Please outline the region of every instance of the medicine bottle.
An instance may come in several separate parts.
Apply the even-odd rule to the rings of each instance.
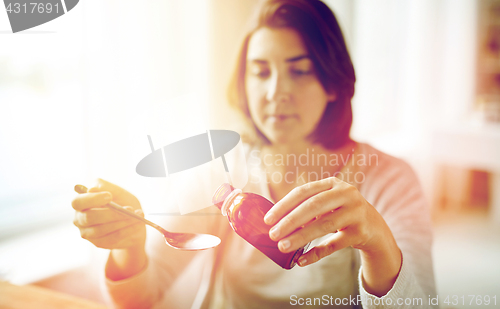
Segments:
[[[272,226],[267,225],[264,221],[264,217],[274,204],[264,197],[253,193],[243,193],[240,189],[236,189],[224,182],[216,191],[213,196],[212,201],[221,211],[223,215],[227,217],[232,228],[236,233],[284,269],[290,269],[294,267],[298,259],[307,248],[309,244],[293,252],[287,253],[281,252],[278,248],[278,242],[271,240],[269,236],[269,231]]]

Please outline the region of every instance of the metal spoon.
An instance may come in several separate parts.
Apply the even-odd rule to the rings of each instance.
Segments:
[[[126,215],[130,216],[145,223],[146,224],[154,228],[164,235],[165,240],[168,245],[176,249],[194,251],[207,249],[215,247],[220,244],[221,240],[216,236],[207,234],[187,233],[177,233],[169,232],[158,225],[136,214],[125,209],[116,203],[111,201],[105,206]],[[74,189],[79,194],[87,193],[88,189],[82,185],[76,185]]]

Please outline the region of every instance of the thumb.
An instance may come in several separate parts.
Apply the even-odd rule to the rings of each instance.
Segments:
[[[93,192],[110,191],[109,188],[112,184],[102,179],[98,178],[94,181],[92,188],[91,186],[88,190],[89,193]]]
[[[115,202],[121,205],[133,205],[133,208],[137,208],[136,204],[140,205],[137,199],[130,193],[124,189],[119,186],[105,180],[98,178],[95,182],[93,188],[90,188],[88,192],[101,192],[105,191],[111,193]],[[134,198],[133,200],[130,198]]]
[[[144,217],[144,213],[141,209],[137,209],[133,212],[136,212],[134,213],[140,216]]]

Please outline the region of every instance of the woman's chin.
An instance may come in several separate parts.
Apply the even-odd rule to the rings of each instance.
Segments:
[[[277,145],[288,145],[292,144],[297,141],[297,137],[292,134],[289,134],[292,132],[271,132],[273,133],[267,134],[267,137],[272,144]]]

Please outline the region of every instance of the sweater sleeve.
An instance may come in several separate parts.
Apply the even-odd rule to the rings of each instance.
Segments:
[[[363,302],[363,308],[436,308],[429,303],[429,297],[435,297],[436,292],[434,279],[431,250],[432,242],[432,234],[429,210],[420,184],[415,174],[408,164],[398,159],[382,154],[377,165],[366,169],[366,180],[361,191],[362,195],[372,204],[383,217],[390,229],[402,253],[402,265],[396,281],[391,289],[386,295],[379,297],[370,294],[365,290],[361,274],[362,266],[359,271],[358,278],[360,295]]]
[[[147,266],[138,274],[132,277],[126,279],[114,281],[104,277],[104,288],[107,293],[107,298],[109,304],[116,308],[150,308],[160,300],[161,296],[161,291],[169,286],[169,283],[172,282],[175,276],[157,265],[158,264],[148,262]],[[166,284],[159,284],[159,279],[163,279]]]
[[[168,291],[194,258],[201,263],[205,262],[209,263],[210,259],[207,254],[199,256],[201,251],[183,251],[174,249],[168,246],[160,233],[150,229],[148,233],[147,251],[148,257],[148,262],[145,268],[139,273],[131,277],[121,280],[114,281],[104,276],[102,287],[109,304],[115,308],[156,308],[164,302],[164,298]],[[200,215],[204,212],[213,214],[214,210],[210,208],[199,211],[194,216],[176,216],[167,220],[163,220],[160,225],[173,232],[185,232],[208,233],[219,236],[219,231],[214,228],[214,224],[223,216],[205,215]],[[197,289],[194,286],[190,288]]]

